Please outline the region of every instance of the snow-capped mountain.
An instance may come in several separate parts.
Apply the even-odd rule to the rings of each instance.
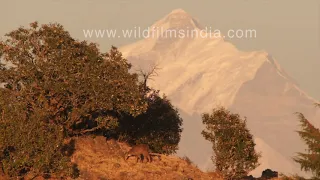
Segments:
[[[157,71],[158,75],[148,84],[166,94],[179,109],[184,112],[185,122],[180,149],[180,154],[186,154],[204,170],[210,167],[205,165],[210,157],[210,145],[204,141],[200,133],[202,129],[200,113],[209,112],[218,105],[224,106],[248,118],[248,126],[258,141],[257,149],[262,152],[263,158],[266,162],[262,162],[261,167],[267,167],[285,173],[295,173],[299,170],[299,166],[291,161],[296,152],[304,151],[304,144],[295,131],[298,130],[298,119],[293,113],[297,111],[302,112],[319,127],[320,121],[315,121],[316,117],[320,117],[319,110],[314,107],[315,100],[302,91],[291,77],[285,72],[271,55],[264,51],[241,52],[229,42],[225,41],[223,37],[212,36],[208,33],[204,36],[185,36],[189,33],[203,33],[203,28],[197,21],[183,10],[179,9],[173,11],[162,19],[153,24],[150,29],[157,29],[162,31],[155,36],[149,37],[129,45],[119,48],[124,56],[133,64],[134,68],[141,68],[145,70],[156,64],[161,69]],[[184,37],[168,37],[168,32],[173,33],[183,29]],[[198,144],[194,150],[193,143]],[[190,120],[191,115],[195,118]]]

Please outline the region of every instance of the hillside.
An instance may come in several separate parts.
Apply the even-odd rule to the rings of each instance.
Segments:
[[[153,162],[149,163],[136,163],[136,158],[133,157],[128,159],[128,161],[124,161],[124,155],[130,148],[127,144],[118,142],[113,140],[106,141],[105,137],[98,137],[94,138],[80,138],[76,140],[76,150],[72,158],[74,162],[78,164],[81,174],[79,179],[109,179],[107,180],[116,179],[118,180],[123,179],[193,179],[213,179],[210,175],[202,172],[193,165],[184,160],[177,157],[162,155],[160,161],[157,157],[153,157]]]
[[[154,38],[150,37],[120,48],[120,50],[136,69],[141,68],[145,70],[157,64],[159,69],[158,74],[149,84],[153,88],[158,89],[172,100],[173,104],[179,108],[183,115],[184,120],[184,131],[182,137],[179,154],[188,156],[203,170],[210,169],[211,146],[204,141],[200,133],[203,128],[200,113],[209,112],[218,105],[224,106],[239,114],[248,118],[248,127],[263,146],[258,146],[257,150],[262,152],[263,158],[260,167],[268,167],[287,174],[300,172],[299,165],[294,163],[291,158],[297,153],[305,150],[303,142],[295,131],[299,129],[298,118],[293,114],[297,111],[304,113],[315,125],[319,126],[320,111],[313,106],[317,101],[307,95],[270,54],[264,51],[242,52],[222,37],[216,37],[204,38],[200,37],[184,38],[174,38],[159,36]],[[165,31],[192,29],[198,32],[202,30],[201,24],[183,10],[175,10],[156,22],[150,27],[156,27]],[[253,174],[260,174],[256,170]],[[267,159],[273,159],[272,163]],[[196,150],[194,144],[198,145]]]
[[[75,163],[78,170],[79,177],[75,178],[69,178],[67,179],[88,180],[125,180],[129,179],[136,180],[168,180],[166,179],[175,180],[222,180],[221,176],[213,172],[203,172],[196,167],[191,161],[186,158],[181,158],[174,155],[167,156],[162,154],[160,158],[154,156],[151,163],[143,162],[136,162],[136,158],[132,157],[125,161],[124,159],[125,153],[131,148],[126,143],[117,141],[113,139],[109,140],[102,136],[90,136],[88,137],[80,137],[72,139],[72,146],[67,151],[72,154],[71,158],[73,163]],[[54,180],[61,179],[56,177],[48,177],[36,176],[32,174],[27,175],[24,180],[43,180],[45,179]],[[0,175],[0,179],[7,180],[8,178]],[[281,177],[272,179],[281,179]]]
[[[221,179],[214,173],[205,173],[201,171],[189,161],[173,156],[162,155],[160,159],[157,157],[153,157],[153,161],[150,163],[145,162],[147,161],[137,163],[135,157],[131,157],[126,162],[124,159],[125,154],[130,148],[126,143],[122,143],[114,140],[106,140],[106,138],[102,136],[95,137],[84,137],[74,138],[74,147],[70,148],[71,152],[73,152],[72,157],[72,162],[76,163],[79,170],[79,176],[76,180],[125,180],[129,179],[136,180],[148,179],[159,180],[165,180],[169,179],[184,180],[200,179],[204,180]],[[45,179],[42,177],[36,177],[35,180],[40,180]],[[6,179],[6,178],[0,176],[0,179]],[[28,175],[29,178],[34,176]],[[48,178],[53,179],[57,178]]]

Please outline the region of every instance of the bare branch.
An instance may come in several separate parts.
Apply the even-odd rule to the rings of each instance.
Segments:
[[[147,86],[147,81],[150,80],[154,80],[153,77],[158,76],[158,72],[156,71],[160,70],[159,63],[155,63],[155,64],[150,66],[149,70],[145,71],[143,71],[141,67],[139,68],[138,73],[141,77],[142,75],[143,80],[143,84],[146,90]]]

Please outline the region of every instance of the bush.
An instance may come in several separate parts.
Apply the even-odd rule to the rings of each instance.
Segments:
[[[48,123],[43,121],[47,114],[38,108],[32,110],[32,112],[25,108],[25,104],[15,100],[10,94],[6,94],[3,89],[0,89],[1,95],[7,95],[5,96],[0,96],[0,110],[1,114],[0,129],[0,140],[2,155],[1,160],[4,173],[12,177],[22,176],[26,175],[29,171],[38,175],[50,174],[53,173],[60,174],[60,173],[71,176],[73,173],[72,164],[71,164],[68,156],[64,156],[61,152],[61,148],[64,146],[63,141],[65,136],[64,135],[63,127],[53,123]],[[3,102],[10,102],[10,104],[4,105]]]
[[[0,65],[0,84],[4,84],[6,88],[0,88],[0,111],[1,115],[0,130],[0,147],[4,154],[1,160],[4,171],[11,176],[17,176],[32,172],[37,174],[58,173],[70,174],[67,166],[71,167],[68,157],[61,152],[63,140],[71,136],[82,135],[102,130],[116,129],[118,123],[117,118],[120,113],[135,117],[147,110],[147,103],[143,97],[144,92],[141,84],[138,80],[138,75],[129,73],[131,66],[116,48],[112,47],[109,53],[101,53],[96,44],[73,39],[69,34],[60,24],[46,24],[39,27],[36,21],[27,28],[21,27],[7,34],[7,39],[0,42],[0,59],[13,66],[7,67]]]
[[[245,176],[251,171],[255,169],[259,165],[258,160],[260,156],[254,149],[255,145],[253,138],[246,126],[246,119],[241,119],[238,114],[233,114],[229,111],[222,107],[218,107],[220,108],[213,109],[212,114],[204,113],[202,116],[202,121],[206,126],[206,130],[202,130],[202,135],[211,142],[213,146],[214,156],[212,156],[212,160],[215,165],[216,171],[224,176],[224,179],[236,179],[241,178]]]
[[[175,153],[178,148],[178,144],[180,140],[182,130],[181,126],[183,121],[179,115],[178,110],[174,108],[170,101],[168,100],[166,96],[160,97],[159,95],[159,91],[152,90],[149,95],[145,97],[148,103],[148,108],[146,112],[136,117],[130,116],[125,116],[119,120],[119,125],[116,133],[122,138],[121,140],[127,141],[131,145],[143,143],[144,144],[148,144],[153,152],[169,154]]]
[[[113,127],[116,123],[112,121],[115,113],[124,112],[134,116],[138,115],[146,110],[147,104],[140,99],[142,93],[140,84],[138,80],[138,75],[129,73],[131,66],[116,48],[112,47],[109,53],[100,53],[96,44],[83,41],[74,40],[62,26],[58,24],[43,25],[39,29],[37,23],[33,23],[29,29],[25,28],[21,28],[8,34],[9,39],[4,42],[0,42],[0,55],[6,61],[13,64],[15,68],[5,69],[0,71],[0,82],[6,83],[6,88],[13,93],[18,93],[19,97],[27,98],[31,107],[42,107],[48,114],[49,118],[57,124],[62,124],[69,135],[79,135],[97,130],[103,128]]]
[[[8,67],[0,63],[0,149],[3,153],[0,159],[2,168],[6,174],[12,177],[17,176],[23,176],[27,174],[46,175],[55,174],[63,176],[80,173],[76,170],[76,166],[70,163],[70,153],[65,153],[67,144],[63,142],[72,137],[99,133],[112,134],[133,144],[142,143],[149,144],[154,152],[171,154],[176,152],[180,138],[182,121],[177,111],[165,96],[160,97],[158,92],[146,87],[146,79],[141,83],[136,73],[129,73],[131,66],[115,46],[107,53],[101,53],[96,44],[73,39],[69,34],[60,24],[45,24],[40,27],[36,21],[27,28],[21,27],[7,34],[7,39],[0,42],[0,59],[12,66]],[[145,77],[149,77],[152,75],[147,73]]]

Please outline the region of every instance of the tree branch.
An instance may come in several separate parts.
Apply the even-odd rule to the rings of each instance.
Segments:
[[[150,69],[147,71],[143,71],[141,67],[140,68],[138,71],[138,74],[143,77],[143,85],[146,91],[147,87],[147,81],[149,80],[153,80],[153,77],[158,76],[158,75],[157,71],[160,70],[159,65],[159,63],[155,63],[154,65],[151,65]]]

